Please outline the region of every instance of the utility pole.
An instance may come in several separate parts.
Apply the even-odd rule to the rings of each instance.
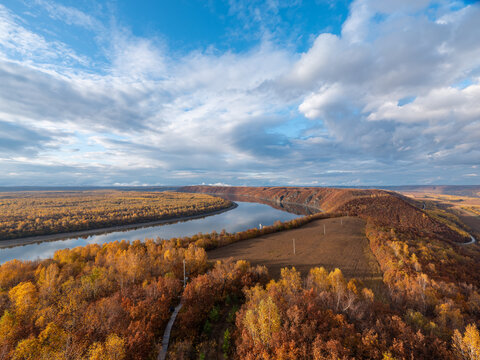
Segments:
[[[295,238],[293,238],[293,250],[294,256],[296,254],[295,243]]]
[[[183,259],[183,277],[184,277],[183,282],[184,290],[186,286],[186,266],[185,259]]]

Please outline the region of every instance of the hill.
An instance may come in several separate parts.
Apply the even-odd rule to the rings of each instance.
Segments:
[[[399,228],[403,231],[408,231],[418,235],[433,235],[443,240],[462,243],[468,241],[466,237],[453,230],[441,222],[430,217],[423,211],[407,201],[397,193],[383,190],[367,189],[352,189],[304,187],[227,187],[205,186],[187,186],[177,190],[184,192],[197,192],[215,195],[232,195],[264,201],[269,201],[279,204],[291,204],[305,206],[326,212],[337,212],[347,215],[358,216],[364,219],[370,218],[379,226]]]
[[[291,221],[231,234],[224,231],[164,241],[160,239],[129,243],[124,241],[57,251],[53,259],[29,262],[12,261],[0,266],[0,350],[4,359],[154,359],[161,348],[160,340],[169,318],[169,309],[181,300],[182,306],[171,334],[168,359],[208,359],[221,358],[244,359],[475,359],[478,353],[480,313],[480,247],[476,244],[465,244],[465,234],[445,217],[442,209],[423,209],[422,203],[392,192],[381,190],[276,187],[264,188],[188,187],[180,190],[236,196],[253,201],[274,202],[281,208],[290,205],[315,207],[318,213]],[[296,258],[287,253],[293,233],[298,238]],[[249,258],[257,267],[243,260],[233,261],[223,260],[233,255],[238,259]],[[185,288],[181,286],[185,270],[188,278]],[[267,265],[275,276],[273,280],[263,265]],[[324,223],[332,233],[322,234]]]
[[[354,283],[345,283],[339,269],[329,273],[324,269],[312,268],[305,279],[300,280],[301,274],[295,270],[281,269],[280,280],[246,291],[246,301],[236,318],[236,354],[242,358],[255,359],[259,353],[266,358],[299,358],[312,358],[312,352],[316,358],[434,359],[471,359],[463,354],[478,351],[474,342],[479,341],[480,335],[475,325],[480,322],[480,247],[476,244],[467,245],[467,233],[440,208],[433,211],[420,202],[391,191],[370,189],[275,187],[215,187],[197,186],[181,188],[180,191],[209,193],[215,195],[235,195],[254,201],[272,201],[280,205],[293,204],[312,207],[324,212],[326,217],[343,215],[356,216],[365,221],[365,233],[370,248],[381,268],[386,297],[380,287],[372,288],[376,299],[368,310],[369,289],[360,290]],[[218,249],[211,253],[213,257],[231,253],[249,258],[259,265],[262,254],[254,254],[255,250],[275,254],[276,246],[268,240],[275,239],[281,242],[283,234],[279,233]],[[318,253],[313,265],[322,264],[331,269],[335,264],[342,268],[342,255],[350,244],[336,249],[329,243],[328,259],[321,259],[322,254]],[[268,308],[268,325],[275,329],[259,342],[257,333],[264,324],[263,315]],[[322,327],[311,314],[317,307],[319,315],[328,325]],[[310,249],[303,249],[310,258],[316,254],[310,238]],[[308,232],[316,222],[299,229],[298,233]],[[339,322],[331,321],[331,312],[343,315],[336,318]],[[301,260],[297,262],[302,273],[306,272]],[[266,259],[266,266],[276,266],[268,263],[275,259]],[[313,329],[307,332],[300,330],[306,327]],[[279,262],[292,261],[279,257]]]

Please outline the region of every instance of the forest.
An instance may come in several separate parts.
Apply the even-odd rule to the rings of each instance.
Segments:
[[[318,215],[290,221],[234,234],[222,232],[168,240],[161,239],[129,242],[118,241],[100,245],[95,244],[57,251],[52,259],[37,261],[11,261],[0,265],[0,359],[143,359],[155,358],[159,350],[159,340],[170,315],[170,307],[177,303],[181,294],[185,299],[191,290],[189,303],[193,307],[191,315],[181,313],[181,318],[188,323],[186,335],[196,329],[195,324],[202,320],[204,311],[209,312],[211,303],[216,301],[201,284],[206,279],[216,279],[215,289],[241,296],[243,287],[267,282],[267,269],[254,267],[245,262],[212,264],[208,261],[205,249],[271,232],[299,226],[315,219]],[[191,281],[182,295],[183,259]]]
[[[232,207],[232,202],[220,198],[202,194],[189,194],[173,192],[95,191],[61,192],[44,192],[0,193],[0,240],[50,234],[70,232],[162,220],[202,214]]]
[[[330,198],[344,199],[331,207],[332,211],[233,234],[223,232],[169,240],[153,239],[129,243],[124,241],[57,251],[52,259],[33,262],[10,261],[0,267],[0,355],[5,359],[154,359],[159,352],[162,333],[170,316],[170,308],[181,301],[183,305],[173,329],[168,359],[480,359],[480,250],[478,245],[462,246],[463,233],[409,203],[399,196],[380,193],[340,194],[329,194]],[[299,227],[316,219],[347,214],[365,219],[365,234],[383,273],[383,289],[370,289],[357,279],[345,277],[340,268],[329,271],[314,265],[304,278],[295,268],[284,268],[278,278],[271,278],[264,266],[253,267],[245,261],[212,262],[208,260],[206,250],[265,234]],[[184,259],[189,279],[186,288],[182,289]]]

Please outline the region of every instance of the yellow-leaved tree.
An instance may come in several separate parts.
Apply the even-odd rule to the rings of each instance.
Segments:
[[[245,315],[245,325],[249,332],[254,342],[260,342],[268,347],[274,333],[280,329],[281,321],[278,309],[272,298],[269,296],[261,300],[257,308],[248,310]]]
[[[454,331],[453,340],[453,346],[457,353],[462,359],[469,360],[480,360],[480,334],[476,326],[472,324],[467,326],[463,337],[460,332],[457,330]]]
[[[16,314],[20,316],[26,316],[30,315],[35,308],[37,304],[38,298],[38,294],[35,285],[28,281],[29,282],[23,282],[9,290],[9,297],[12,302],[15,306]]]
[[[39,335],[37,338],[33,337],[20,341],[17,346],[13,354],[12,360],[58,360],[65,359],[67,347],[68,337],[64,330],[53,323],[49,323],[43,331]]]
[[[90,351],[90,360],[123,360],[125,357],[125,352],[124,345],[125,347],[125,342],[122,338],[115,334],[110,334],[107,338],[104,344],[100,343],[95,343],[91,346]]]

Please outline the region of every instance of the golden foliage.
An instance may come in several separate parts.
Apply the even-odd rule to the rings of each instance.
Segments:
[[[89,191],[87,192],[46,192],[16,193],[5,195],[0,195],[0,239],[6,239],[92,229],[113,226],[176,218],[186,216],[196,215],[226,208],[232,205],[230,201],[208,195],[170,192],[136,192],[106,191]]]
[[[115,334],[110,334],[107,338],[104,344],[100,343],[95,343],[91,346],[89,360],[123,360],[126,356],[124,346],[125,348],[125,342],[122,338]]]
[[[37,303],[37,291],[35,286],[30,282],[23,282],[9,290],[9,295],[10,299],[14,305],[17,314],[21,316],[25,316],[32,312],[35,307]]]
[[[255,342],[259,342],[268,346],[274,333],[280,329],[280,317],[277,306],[269,296],[264,299],[261,299],[257,308],[248,310],[245,314],[244,324],[246,328]]]
[[[455,330],[453,337],[453,342],[454,348],[460,357],[465,360],[480,360],[480,334],[478,330],[476,325],[471,324],[467,326],[463,337],[458,330]]]

